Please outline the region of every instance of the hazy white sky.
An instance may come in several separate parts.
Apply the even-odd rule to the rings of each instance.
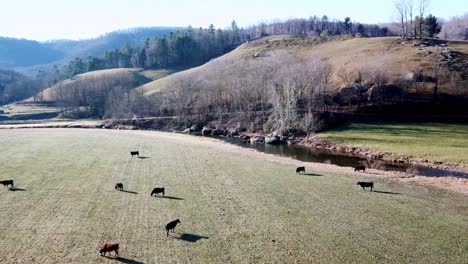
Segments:
[[[146,26],[180,26],[207,27],[211,22],[217,27],[226,28],[234,18],[240,26],[247,26],[258,22],[300,17],[307,18],[313,15],[321,16],[325,14],[332,18],[342,19],[348,15],[354,21],[367,23],[392,22],[396,16],[392,0],[239,0],[0,0],[0,36],[23,38],[38,40],[63,39],[78,39],[94,37],[113,30]],[[431,12],[438,17],[447,18],[468,12],[468,0],[431,0]]]

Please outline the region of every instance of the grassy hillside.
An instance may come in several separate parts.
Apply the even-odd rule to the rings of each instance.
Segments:
[[[407,41],[402,44],[402,40],[396,37],[376,38],[339,38],[324,42],[320,40],[286,35],[272,36],[253,41],[242,45],[235,50],[202,66],[179,73],[153,82],[138,88],[149,96],[162,90],[170,88],[177,79],[185,78],[202,79],[220,84],[221,80],[216,80],[216,76],[209,74],[218,67],[225,67],[225,72],[231,72],[234,76],[238,69],[233,66],[233,62],[239,62],[246,65],[253,64],[260,64],[265,61],[277,58],[284,60],[289,57],[306,59],[317,55],[323,58],[331,64],[333,72],[331,77],[332,85],[335,89],[339,89],[342,85],[336,73],[342,68],[349,69],[355,69],[364,67],[371,68],[386,68],[388,72],[390,82],[396,82],[402,79],[407,73],[419,69],[426,75],[433,75],[433,68],[439,61],[442,51],[440,47],[433,46],[425,47],[414,47],[412,41]],[[466,89],[462,91],[448,90],[449,75],[444,65],[439,82],[440,91],[450,93],[468,93]],[[464,56],[468,56],[468,42],[448,42],[448,49],[454,52],[460,52]],[[468,75],[468,66],[460,69],[464,74]]]
[[[120,77],[129,78],[133,79],[133,74],[139,70],[133,69],[127,69],[124,68],[120,69],[114,69],[95,71],[79,75],[71,79],[65,80],[43,91],[40,96],[43,102],[52,102],[56,100],[56,95],[60,87],[65,87],[71,89],[75,87],[75,84],[82,83],[86,84],[106,79],[116,79]],[[26,101],[33,101],[33,98],[31,98]]]
[[[334,142],[363,147],[370,147],[380,151],[408,155],[418,159],[426,159],[434,161],[453,162],[468,165],[468,125],[430,124],[371,124],[355,123],[335,130],[319,133],[320,137]]]
[[[179,69],[159,69],[155,70],[147,69],[149,70],[145,70],[141,71],[141,75],[145,76],[147,78],[152,80],[153,81],[163,78],[172,74],[176,73],[180,71]]]
[[[171,74],[178,71],[174,69],[152,70],[146,70],[126,68],[120,68],[118,69],[112,69],[95,71],[82,74],[70,79],[63,81],[58,84],[51,87],[47,89],[42,92],[43,102],[52,102],[56,100],[55,95],[57,92],[58,87],[62,87],[65,86],[71,89],[75,87],[75,84],[82,83],[89,83],[90,86],[93,82],[100,81],[107,79],[113,79],[118,81],[119,78],[132,79],[137,83],[145,83],[153,81],[162,78]],[[29,98],[27,102],[33,101],[33,98]]]
[[[172,134],[138,131],[41,129],[37,130],[0,130],[0,144],[5,155],[0,155],[1,179],[15,179],[16,191],[0,188],[0,227],[0,262],[57,263],[216,263],[465,263],[468,256],[468,223],[467,196],[450,192],[375,178],[376,192],[362,191],[355,181],[368,178],[365,173],[357,177],[338,176],[326,173],[320,176],[295,174],[293,165],[266,161],[266,155],[257,155],[208,139]],[[115,260],[99,257],[97,249],[100,244],[107,241],[121,242],[120,259]],[[182,223],[168,239],[163,228],[166,223],[179,217]],[[150,197],[151,189],[160,186],[166,187],[166,198]],[[115,182],[123,182],[127,192],[114,191]],[[130,157],[129,150],[139,150],[143,158]]]

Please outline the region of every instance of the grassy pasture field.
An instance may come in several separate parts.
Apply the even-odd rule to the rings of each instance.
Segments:
[[[11,118],[12,117],[17,117],[21,118],[23,116],[28,116],[32,117],[50,114],[59,112],[61,110],[57,107],[55,107],[43,104],[37,104],[29,103],[25,104],[19,103],[14,103],[12,104],[6,105],[2,107],[5,113],[6,114],[0,115],[1,116],[3,116]]]
[[[394,124],[390,123],[382,124],[375,124],[353,123],[346,126],[330,131],[319,133],[320,137],[334,142],[357,146],[374,148],[379,151],[409,155],[419,159],[426,159],[434,161],[438,161],[468,164],[468,125],[444,124],[433,123],[419,124]]]
[[[68,129],[19,129],[13,130],[0,130],[0,179],[15,179],[16,191],[0,188],[0,263],[465,263],[468,258],[468,196],[438,189],[374,178],[369,174],[347,176],[311,171],[311,175],[296,175],[294,161],[273,162],[264,154],[246,150],[210,139],[176,134],[142,131],[132,131]],[[98,255],[98,245],[108,241],[120,242],[120,259],[104,258]],[[376,192],[363,191],[356,184],[356,180],[373,179],[376,183]],[[164,229],[165,224],[179,217],[181,222],[174,235],[167,238]],[[160,186],[166,187],[166,198],[150,197],[151,189]],[[114,191],[115,182],[123,182],[127,192]],[[143,158],[132,158],[128,153],[132,150],[139,150]]]

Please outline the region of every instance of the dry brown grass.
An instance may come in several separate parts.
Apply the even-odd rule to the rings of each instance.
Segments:
[[[57,85],[55,85],[43,91],[43,101],[46,102],[55,101],[54,92],[57,88],[58,85],[72,85],[78,81],[86,80],[91,81],[103,79],[108,78],[120,78],[122,74],[126,74],[133,77],[138,81],[145,79],[154,81],[165,77],[175,73],[180,70],[174,69],[148,70],[146,70],[135,68],[119,68],[117,69],[112,69],[93,71],[78,75],[70,79],[65,80]],[[33,102],[33,97],[23,101],[27,102]]]
[[[438,63],[440,51],[436,46],[421,48],[412,46],[413,41],[408,41],[402,46],[402,40],[396,37],[374,38],[339,38],[329,41],[285,35],[264,38],[244,44],[237,49],[221,57],[202,66],[178,73],[147,84],[139,88],[147,95],[152,95],[164,89],[170,89],[171,85],[175,79],[185,76],[192,78],[210,79],[209,73],[211,68],[217,65],[227,65],[229,72],[229,62],[242,60],[250,62],[264,60],[262,57],[281,56],[290,56],[300,58],[315,57],[312,55],[319,55],[329,61],[335,72],[342,68],[371,68],[384,66],[388,68],[390,82],[399,82],[408,73],[419,69],[426,75],[433,75],[433,66]],[[439,92],[458,94],[462,91],[456,91],[448,89],[448,81],[447,71],[444,67],[439,85]],[[468,42],[449,42],[449,49],[468,54]],[[332,74],[332,86],[337,89],[341,86],[340,80]],[[253,58],[253,54],[261,54],[260,58]],[[428,85],[428,89],[432,89],[432,85]]]
[[[90,80],[90,81],[102,78],[111,78],[114,76],[118,76],[124,74],[128,74],[129,76],[134,72],[139,71],[139,69],[121,68],[117,69],[113,69],[94,71],[78,75],[71,79],[64,80],[58,84],[46,89],[42,92],[43,94],[42,100],[45,102],[50,102],[55,100],[54,92],[57,88],[58,85],[71,85],[75,82],[81,80]],[[25,99],[25,102],[33,102],[33,98]]]
[[[32,129],[28,130],[0,130],[0,143],[2,147],[0,179],[14,179],[18,191],[9,191],[0,188],[0,262],[5,263],[269,263],[464,263],[468,257],[468,219],[467,196],[441,190],[374,178],[378,192],[363,191],[355,185],[358,179],[370,179],[371,173],[348,177],[308,167],[309,172],[321,175],[295,175],[293,164],[276,162],[269,155],[257,154],[208,139],[172,134],[138,131],[55,129]],[[105,241],[121,242],[121,258],[117,261],[98,256],[97,247]],[[166,238],[164,224],[178,217],[182,223],[172,237]],[[164,185],[172,199],[150,197],[151,188]],[[130,158],[129,150],[139,150],[146,159]],[[115,182],[123,182],[128,192],[120,192],[113,189]]]

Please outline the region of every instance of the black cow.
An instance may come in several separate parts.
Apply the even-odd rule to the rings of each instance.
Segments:
[[[165,228],[167,232],[167,238],[169,234],[169,231],[175,232],[175,228],[180,221],[181,220],[177,219],[167,224]]]
[[[354,168],[355,173],[356,171],[359,172],[360,171],[365,172],[366,168],[364,165],[360,165]]]
[[[130,153],[132,157],[134,156],[138,156],[139,158],[140,154],[139,156],[139,151],[131,151]]]
[[[162,193],[163,197],[165,194],[165,188],[154,188],[152,192],[151,191],[151,196],[156,195],[154,196],[158,196],[159,193]]]
[[[372,192],[374,185],[374,183],[372,182],[357,182],[357,185],[361,186],[363,189],[364,191],[365,189],[366,188],[370,188]]]
[[[303,167],[297,167],[296,170],[296,174],[301,173],[305,173],[306,172],[305,167],[301,166]]]
[[[122,183],[118,183],[115,185],[115,189],[118,190],[122,191],[123,189],[123,184]]]
[[[5,181],[0,181],[0,185],[1,184],[5,187],[10,187],[8,186],[13,187],[14,187],[14,181],[12,180],[3,180]]]

